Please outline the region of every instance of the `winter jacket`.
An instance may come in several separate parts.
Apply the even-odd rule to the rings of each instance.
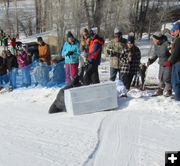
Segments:
[[[4,46],[8,46],[8,38],[5,34],[2,38],[2,41]]]
[[[87,60],[88,58],[89,63],[94,63],[92,64],[100,65],[101,59],[102,46],[104,45],[104,40],[97,35],[96,35],[95,39],[90,41],[89,52],[86,56]]]
[[[121,69],[121,73],[133,74],[137,74],[139,72],[139,68],[140,64],[141,54],[140,49],[136,46],[134,45],[131,49],[127,49],[126,52],[125,52],[120,60],[121,66],[120,71]]]
[[[16,56],[15,56],[11,54],[10,56],[7,56],[7,68],[10,72],[13,68],[18,68],[18,65]]]
[[[168,48],[169,44],[167,40],[167,38],[165,35],[162,40],[160,40],[159,44],[155,45],[154,48],[154,56],[149,59],[150,64],[154,63],[155,62],[157,58],[159,58],[159,62],[157,62],[161,65],[159,66],[164,66],[165,68],[167,60],[169,59],[171,54],[170,55],[169,50]]]
[[[106,49],[107,53],[105,54],[108,55],[108,50],[112,50],[109,56],[110,56],[110,67],[117,69],[120,69],[122,65],[121,62],[121,58],[124,53],[127,49],[126,43],[127,43],[126,39],[123,38],[119,41],[118,41],[115,39],[114,39],[108,43],[108,45]]]
[[[5,75],[7,72],[7,64],[5,63],[3,58],[1,56],[0,58],[0,76]]]
[[[65,63],[67,64],[71,64],[69,63],[74,64],[75,64],[79,63],[80,49],[80,44],[78,40],[76,39],[75,38],[75,42],[74,44],[70,44],[70,43],[66,41],[63,47],[62,52],[62,56],[65,57]],[[69,53],[67,52],[73,52],[73,54],[69,56],[65,56]]]
[[[177,38],[175,40],[173,44],[172,54],[169,59],[169,60],[171,63],[172,64],[176,64],[174,63],[180,62],[180,33]]]
[[[80,51],[83,52],[88,53],[89,51],[90,41],[90,37],[89,37],[86,39],[82,37],[81,39],[81,43],[82,41],[85,42],[85,45],[81,45],[80,47]]]
[[[49,65],[51,60],[50,49],[48,44],[44,43],[43,44],[38,46],[39,56],[40,60],[47,63]]]
[[[22,68],[29,65],[28,58],[26,53],[25,50],[22,54],[18,54],[17,62],[18,62],[20,68]]]
[[[13,38],[9,37],[10,41],[10,46],[14,46],[15,48],[16,44],[17,35]]]

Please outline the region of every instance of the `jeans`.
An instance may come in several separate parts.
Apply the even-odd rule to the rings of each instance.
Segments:
[[[117,73],[119,73],[119,80],[122,80],[122,75],[120,69],[117,69],[110,67],[110,79],[111,81],[115,81]]]
[[[172,86],[175,93],[175,100],[180,101],[180,64],[178,61],[177,63],[173,65],[172,70]]]
[[[18,69],[17,68],[13,68],[10,72],[9,75],[10,81],[10,85],[14,90],[16,87],[16,77]]]

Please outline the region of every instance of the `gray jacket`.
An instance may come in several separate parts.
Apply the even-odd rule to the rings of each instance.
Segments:
[[[158,57],[159,59],[158,64],[159,62],[160,66],[164,66],[164,67],[166,66],[166,62],[167,62],[171,54],[170,55],[169,50],[168,48],[169,44],[167,40],[166,35],[160,42],[159,44],[154,46],[154,56],[149,59],[150,64],[154,63]]]

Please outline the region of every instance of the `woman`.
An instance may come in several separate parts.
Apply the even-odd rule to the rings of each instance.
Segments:
[[[22,69],[22,76],[23,74],[22,79],[22,86],[25,87],[23,86],[28,87],[30,84],[31,86],[31,79],[29,66],[28,66],[29,64],[27,56],[27,53],[24,51],[23,50],[21,47],[18,52],[18,56],[17,61],[18,59],[19,68]]]
[[[68,32],[67,36],[67,40],[64,45],[62,51],[62,56],[65,57],[65,63],[66,79],[66,85],[68,85],[71,81],[78,73],[79,58],[80,54],[80,45],[79,41],[75,38],[74,37],[72,33],[70,32]]]
[[[134,75],[136,75],[138,73],[140,64],[141,54],[140,49],[133,43],[135,42],[134,33],[129,33],[127,43],[127,47],[128,47],[127,51],[122,58],[122,65],[121,69],[122,77],[123,82],[127,90],[131,89],[130,88],[131,83]]]

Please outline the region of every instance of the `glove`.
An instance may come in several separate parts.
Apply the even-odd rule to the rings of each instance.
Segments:
[[[111,55],[112,51],[113,50],[108,49],[107,52],[108,55]]]
[[[66,54],[66,56],[70,56],[74,54],[72,53],[74,52],[70,51]]]
[[[148,60],[147,65],[148,68],[150,64],[150,63]]]
[[[166,62],[166,67],[170,67],[171,66],[171,62],[169,61]]]
[[[93,58],[89,57],[91,58],[88,58],[88,60],[91,64],[93,62]]]

